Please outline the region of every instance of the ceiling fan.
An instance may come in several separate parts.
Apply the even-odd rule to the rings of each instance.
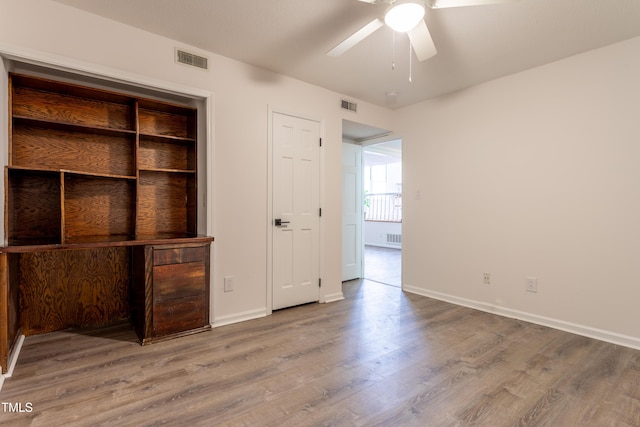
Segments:
[[[339,56],[360,42],[386,24],[397,32],[406,32],[418,60],[423,61],[435,55],[437,51],[424,19],[426,8],[435,9],[493,4],[511,2],[515,0],[386,0],[359,0],[359,1],[372,4],[380,4],[385,3],[389,5],[383,17],[375,19],[351,35],[328,52],[327,56]]]

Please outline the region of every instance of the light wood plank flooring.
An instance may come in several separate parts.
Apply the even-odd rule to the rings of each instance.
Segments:
[[[401,249],[388,248],[366,245],[364,252],[364,275],[366,279],[397,287],[401,287]]]
[[[27,338],[13,377],[6,380],[0,401],[32,405],[32,412],[0,412],[1,426],[100,426],[104,425],[235,426],[406,426],[640,426],[640,352],[571,334],[489,314],[402,292],[399,288],[361,280],[344,284],[345,300],[329,304],[313,304],[279,311],[269,317],[218,328],[204,333],[141,347],[128,324],[92,332],[59,332]]]

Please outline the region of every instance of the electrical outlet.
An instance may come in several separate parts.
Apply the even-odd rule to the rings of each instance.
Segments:
[[[533,277],[526,277],[525,280],[525,291],[533,293],[537,293],[537,278]]]
[[[490,273],[485,272],[483,275],[483,284],[489,285],[491,280],[490,275]]]
[[[232,276],[228,276],[224,278],[224,292],[230,292],[234,290],[234,277]]]

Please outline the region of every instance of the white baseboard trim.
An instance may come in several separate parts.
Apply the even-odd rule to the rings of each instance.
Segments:
[[[266,308],[260,308],[262,309],[250,310],[226,316],[223,316],[215,318],[211,325],[214,328],[241,322],[255,319],[265,317],[269,314]]]
[[[344,294],[341,292],[337,292],[339,293],[328,294],[324,296],[324,303],[329,303],[339,301],[344,299]]]
[[[635,349],[640,350],[640,338],[625,335],[564,321],[517,310],[496,306],[483,302],[463,298],[447,294],[428,290],[404,284],[403,289],[408,292],[435,299],[470,308],[502,316],[516,319],[548,327],[618,345]]]
[[[17,340],[12,351],[8,361],[8,368],[6,373],[0,375],[0,392],[1,390],[5,379],[11,377],[18,359],[18,356],[24,343],[25,337],[24,335],[20,335]]]

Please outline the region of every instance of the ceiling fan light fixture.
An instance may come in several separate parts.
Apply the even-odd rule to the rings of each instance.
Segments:
[[[384,18],[385,23],[395,31],[403,33],[410,31],[424,18],[425,9],[423,4],[415,2],[409,2],[405,3],[397,4],[387,11]]]

